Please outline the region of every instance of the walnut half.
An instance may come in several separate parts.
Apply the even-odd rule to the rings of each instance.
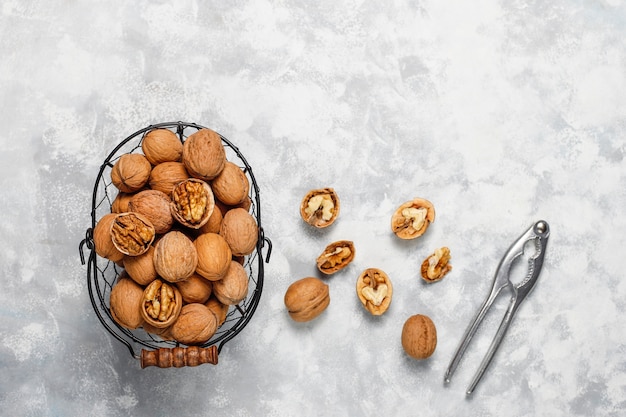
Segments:
[[[346,267],[355,258],[355,248],[352,241],[342,240],[331,243],[327,246],[323,252],[317,259],[317,266],[320,271],[321,272],[328,275],[336,272]]]
[[[437,249],[436,249],[434,253],[424,260],[421,266],[421,274],[423,279],[427,282],[433,282],[441,280],[453,267],[448,263],[451,257],[449,247],[442,247]]]
[[[307,223],[317,228],[324,228],[330,226],[336,219],[340,210],[340,204],[339,199],[334,189],[330,188],[310,190],[301,202],[300,213],[303,220]]]
[[[428,227],[435,219],[435,212],[433,204],[429,201],[421,198],[416,198],[401,205],[394,213],[391,220],[391,229],[399,238],[407,240],[416,238],[424,234]]]
[[[356,288],[357,294],[363,306],[373,315],[382,315],[388,308],[391,302],[393,290],[391,282],[389,278],[385,272],[376,268],[367,268],[358,278]]]

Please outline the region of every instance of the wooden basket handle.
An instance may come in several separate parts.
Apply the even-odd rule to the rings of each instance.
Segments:
[[[192,367],[207,363],[215,365],[218,363],[218,354],[217,347],[215,345],[205,348],[194,346],[187,347],[161,348],[154,351],[150,351],[142,349],[141,354],[141,369],[151,366],[156,366],[162,368],[176,367],[177,368],[188,366]]]

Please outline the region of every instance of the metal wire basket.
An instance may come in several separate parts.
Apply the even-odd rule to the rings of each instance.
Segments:
[[[232,339],[248,324],[258,305],[263,287],[264,273],[264,262],[269,262],[271,251],[271,241],[264,234],[261,222],[261,210],[259,188],[250,166],[238,148],[226,138],[220,135],[225,149],[228,160],[240,166],[249,179],[251,204],[250,211],[258,223],[259,236],[255,250],[244,259],[244,266],[249,276],[248,296],[237,305],[230,307],[227,318],[210,340],[199,346],[187,346],[175,341],[164,340],[141,329],[131,330],[121,326],[112,318],[109,303],[111,289],[122,271],[120,266],[96,255],[93,237],[93,230],[100,218],[111,211],[112,203],[118,191],[111,181],[110,172],[114,164],[123,154],[140,152],[143,139],[148,131],[159,128],[164,128],[173,131],[183,143],[189,135],[205,127],[196,124],[179,121],[155,124],[139,130],[120,142],[106,158],[100,168],[94,187],[91,214],[91,226],[87,229],[85,238],[80,242],[79,249],[82,264],[86,264],[84,248],[90,249],[87,264],[87,280],[88,290],[92,305],[99,320],[108,332],[128,348],[132,356],[141,361],[141,367],[150,366],[169,367],[194,366],[203,363],[217,363],[217,356],[226,342]],[[267,245],[267,256],[263,260],[262,249]]]

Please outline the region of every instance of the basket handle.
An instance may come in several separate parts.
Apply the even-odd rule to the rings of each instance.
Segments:
[[[141,354],[141,369],[151,366],[156,366],[162,368],[176,367],[177,368],[188,366],[192,367],[207,363],[215,365],[218,363],[218,348],[214,345],[206,348],[196,346],[192,346],[185,348],[181,347],[167,348],[163,348],[153,351],[142,349]]]

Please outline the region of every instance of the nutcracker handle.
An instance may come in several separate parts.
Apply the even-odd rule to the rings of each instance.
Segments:
[[[207,363],[215,365],[218,363],[218,348],[214,345],[206,348],[195,346],[185,347],[163,348],[153,351],[142,349],[141,354],[141,369],[151,366],[156,366],[162,368],[176,367],[177,368],[188,366],[192,367]]]

